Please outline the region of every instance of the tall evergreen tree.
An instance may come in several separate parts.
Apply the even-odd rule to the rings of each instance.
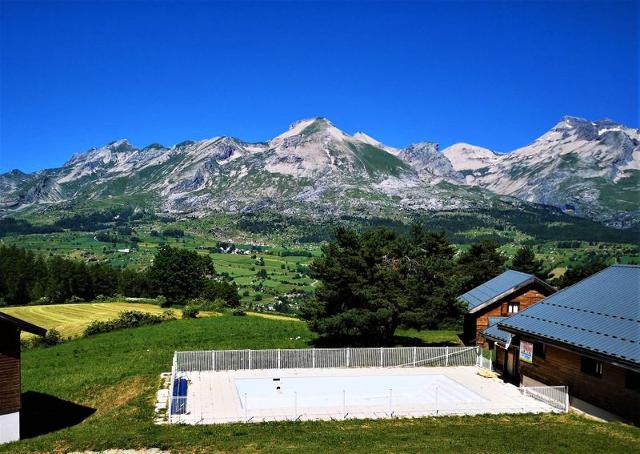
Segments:
[[[414,227],[409,237],[401,236],[388,229],[374,229],[360,234],[341,228],[336,231],[336,240],[323,247],[323,255],[311,264],[311,276],[321,281],[316,290],[315,298],[305,303],[300,310],[312,329],[323,337],[338,341],[356,343],[390,343],[398,326],[421,328],[432,328],[458,319],[461,310],[455,299],[457,286],[453,260],[454,250],[444,234],[429,233],[418,227]]]
[[[455,253],[455,249],[449,242],[445,233],[434,233],[425,231],[421,226],[413,226],[405,249],[405,257],[401,261],[400,274],[407,297],[406,306],[400,308],[400,324],[404,326],[419,329],[434,329],[445,324],[455,323],[460,317],[463,310],[456,300],[459,284],[455,271],[455,264],[453,260]]]
[[[462,291],[465,292],[485,282],[502,273],[505,269],[506,256],[505,258],[498,249],[498,244],[492,240],[484,240],[479,243],[472,244],[469,250],[461,254],[458,260],[459,270],[462,283]]]
[[[514,270],[538,276],[539,277],[543,277],[543,264],[541,260],[537,260],[534,252],[530,246],[526,245],[517,250],[513,259],[511,267]]]
[[[311,329],[325,338],[347,342],[387,343],[392,337],[398,324],[398,307],[407,296],[402,291],[398,277],[396,257],[398,257],[396,233],[386,229],[371,230],[359,235],[353,231],[338,227],[335,241],[322,247],[323,255],[315,260],[311,265],[311,276],[319,280],[320,284],[316,289],[316,298],[302,307],[302,315],[308,322]]]

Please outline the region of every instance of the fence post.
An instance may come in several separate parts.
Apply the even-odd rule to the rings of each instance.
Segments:
[[[349,368],[350,366],[350,349],[351,348],[347,347],[346,354],[346,367]]]
[[[384,347],[380,347],[380,367],[383,367],[383,353]]]
[[[315,368],[316,358],[316,350],[314,347],[312,350],[312,368]]]
[[[253,369],[252,368],[252,359],[251,350],[248,350],[248,356],[249,370]]]
[[[213,368],[212,366],[213,371],[214,371],[218,370],[216,368],[216,351],[214,350],[213,349],[212,354]]]
[[[416,360],[417,352],[417,348],[418,347],[414,346],[413,351],[413,367],[416,367]]]
[[[169,387],[168,406],[168,423],[171,424],[173,405],[173,395],[174,383],[176,374],[177,362],[177,352],[174,352],[174,356],[172,362],[172,368]]]
[[[476,347],[477,361],[476,359],[477,366],[481,367],[482,363],[481,362],[481,351],[479,346]]]
[[[565,413],[568,413],[570,408],[570,404],[569,395],[568,386],[564,386],[565,398]]]
[[[281,367],[281,351],[279,348],[277,351],[277,368],[280,369]]]
[[[346,419],[346,390],[343,389],[343,413],[345,416]]]
[[[447,345],[445,348],[445,367],[448,367],[449,352],[449,348]]]

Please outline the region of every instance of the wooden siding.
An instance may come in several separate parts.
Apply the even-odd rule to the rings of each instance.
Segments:
[[[5,414],[19,411],[21,399],[20,396],[21,391],[20,380],[20,331],[12,324],[0,321],[0,414]]]
[[[532,365],[521,361],[519,365],[520,374],[549,385],[567,385],[571,395],[639,424],[640,420],[640,392],[625,388],[625,369],[610,363],[604,362],[602,376],[593,376],[581,371],[581,354],[566,350],[547,344],[544,358],[534,356]],[[525,341],[534,342],[525,337]]]
[[[510,303],[515,303],[519,304],[519,312],[545,298],[551,291],[534,282],[508,295],[488,306],[476,313],[466,315],[464,327],[465,331],[465,337],[468,342],[473,342],[477,345],[484,347],[486,346],[486,341],[480,333],[488,327],[488,321],[489,317],[503,317],[513,315],[508,313],[508,307]]]

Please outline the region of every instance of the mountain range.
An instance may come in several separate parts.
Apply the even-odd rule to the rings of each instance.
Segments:
[[[139,149],[124,139],[74,155],[61,167],[27,174],[17,170],[0,175],[0,209],[3,214],[25,211],[60,210],[125,203],[136,207],[200,216],[218,212],[235,213],[255,212],[267,208],[291,215],[333,216],[342,214],[364,216],[394,216],[400,213],[503,208],[542,204],[620,228],[632,227],[640,222],[640,131],[608,120],[593,121],[567,116],[531,144],[507,153],[498,153],[482,147],[459,143],[440,151],[435,142],[421,142],[399,149],[385,145],[360,131],[350,136],[323,117],[297,121],[288,130],[267,142],[249,143],[233,137],[221,136],[199,141],[185,141],[169,147],[155,143]]]

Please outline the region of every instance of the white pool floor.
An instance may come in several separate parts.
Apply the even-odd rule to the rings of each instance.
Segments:
[[[551,406],[522,394],[519,389],[496,378],[486,378],[478,375],[478,367],[463,367],[312,369],[253,370],[214,372],[192,372],[184,375],[189,381],[186,414],[172,416],[172,421],[190,424],[206,424],[250,421],[297,420],[361,418],[409,417],[493,413],[537,413],[555,411]]]

